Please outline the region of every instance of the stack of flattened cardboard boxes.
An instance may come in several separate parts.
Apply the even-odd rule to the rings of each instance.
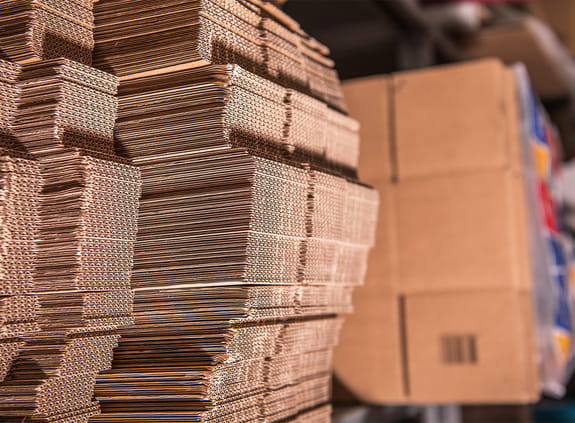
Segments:
[[[344,313],[351,312],[351,291],[362,282],[375,227],[378,194],[355,179],[359,144],[357,121],[347,116],[340,84],[326,48],[303,32],[296,23],[271,3],[254,0],[101,0],[95,5],[95,64],[119,77],[119,115],[115,132],[118,148],[141,169],[143,182],[132,280],[135,324],[124,331],[111,369],[98,375],[94,396],[101,402],[102,413],[90,421],[101,423],[138,422],[329,422],[329,398],[332,357]]]
[[[355,80],[344,85],[351,114],[361,122],[362,152],[359,169],[362,178],[380,191],[379,227],[375,247],[371,252],[366,284],[354,292],[355,313],[346,321],[335,357],[336,379],[360,399],[375,403],[404,402],[436,403],[455,402],[528,402],[538,397],[538,387],[529,244],[528,214],[520,145],[521,130],[515,80],[512,70],[493,59],[459,65]]]
[[[0,320],[2,324],[0,347],[0,420],[4,423],[27,421],[61,423],[84,423],[100,409],[92,394],[97,374],[111,366],[113,350],[119,338],[119,328],[132,323],[133,293],[130,286],[140,189],[140,171],[115,153],[113,132],[117,108],[117,78],[90,66],[93,43],[93,0],[0,1],[0,57],[0,82],[1,234]]]

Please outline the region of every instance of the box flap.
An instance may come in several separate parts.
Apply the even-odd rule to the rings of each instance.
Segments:
[[[384,295],[374,290],[364,286],[356,289],[354,293],[354,313],[346,317],[340,336],[340,341],[334,352],[334,368],[335,376],[345,389],[353,393],[358,399],[370,403],[380,403],[401,402],[405,401],[404,388],[404,374],[400,332],[399,299],[395,296]]]
[[[359,178],[366,183],[374,186],[391,179],[392,172],[391,168],[389,136],[390,132],[389,105],[390,107],[389,88],[390,78],[384,75],[380,75],[346,81],[343,85],[344,96],[348,105],[350,116],[360,121],[360,156],[358,170]]]
[[[523,188],[517,175],[509,170],[494,170],[439,176],[426,179],[416,179],[402,182],[395,187],[399,267],[399,289],[404,293],[439,292],[507,287],[520,288],[523,271],[519,268],[526,265],[528,250],[519,245],[519,232],[527,230],[526,226],[519,227],[518,216],[525,203],[515,204],[518,197],[516,191]]]
[[[400,181],[414,177],[508,166],[509,161],[506,129],[507,117],[504,112],[504,66],[497,60],[492,59],[403,73],[393,76],[394,137],[392,141],[395,146],[398,177]]]

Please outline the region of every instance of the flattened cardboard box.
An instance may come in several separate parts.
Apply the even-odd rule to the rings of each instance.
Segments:
[[[519,121],[512,73],[497,60],[483,60],[466,64],[351,81],[343,86],[352,114],[362,125],[362,147],[359,172],[362,179],[376,187],[380,194],[379,224],[375,247],[371,252],[366,284],[354,293],[354,313],[346,320],[335,356],[335,373],[340,382],[360,399],[374,403],[421,402],[527,402],[535,399],[538,394],[533,342],[534,330],[531,309],[531,293],[526,208],[520,164]],[[510,381],[505,385],[498,374]]]
[[[529,289],[528,275],[523,274],[527,268],[525,209],[519,205],[524,204],[521,184],[518,118],[513,78],[509,71],[496,60],[484,60],[467,64],[420,71],[402,73],[393,77],[371,77],[345,83],[344,89],[353,117],[361,121],[362,152],[360,156],[359,176],[380,191],[379,227],[368,270],[368,280],[380,279],[380,289],[390,293],[405,294],[456,289],[516,286]],[[450,262],[436,263],[438,253],[453,257]],[[460,272],[445,277],[446,270],[453,272],[455,266],[460,266]],[[491,271],[489,282],[479,275]],[[476,222],[483,222],[489,227],[480,227]],[[434,257],[427,251],[433,245]],[[492,271],[487,268],[494,265],[498,267]],[[389,141],[392,131],[394,142]]]

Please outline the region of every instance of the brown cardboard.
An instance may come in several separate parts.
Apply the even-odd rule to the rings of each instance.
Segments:
[[[376,77],[348,82],[344,87],[352,114],[364,127],[359,173],[380,192],[379,224],[375,247],[371,253],[365,285],[354,293],[354,313],[346,320],[335,355],[335,374],[340,382],[361,400],[374,403],[484,402],[488,403],[527,402],[537,398],[538,384],[527,224],[527,208],[522,170],[521,131],[513,72],[496,60],[482,60],[473,63],[398,74],[391,77]],[[439,359],[438,336],[475,334],[480,361],[472,365],[447,365]],[[384,104],[386,96],[391,110],[372,104]]]
[[[334,360],[335,376],[343,386],[360,400],[371,403],[394,402],[405,402],[404,363],[402,353],[400,324],[399,297],[382,294],[367,286],[361,286],[354,291],[354,313],[347,316],[340,334],[340,342],[334,350]]]
[[[461,65],[447,66],[398,74],[393,76],[393,123],[394,133],[393,140],[397,154],[398,177],[400,181],[414,177],[507,166],[509,160],[505,126],[507,117],[503,109],[505,69],[498,60],[484,60]]]
[[[534,401],[537,397],[537,388],[532,384],[533,354],[531,339],[524,336],[524,327],[530,324],[521,303],[525,299],[512,290],[486,291],[480,292],[467,292],[415,295],[406,298],[407,351],[410,380],[409,386],[411,399],[425,403],[446,403],[450,402],[467,403],[509,403]]]
[[[397,208],[393,205],[395,186],[381,181],[372,184],[373,188],[377,189],[380,197],[380,204],[385,204],[378,208],[378,222],[374,245],[369,253],[367,272],[365,280],[370,282],[364,284],[361,288],[362,292],[370,293],[376,295],[384,294],[389,295],[399,292],[399,278],[398,259],[396,214]]]
[[[538,95],[545,99],[556,99],[568,95],[568,85],[559,68],[559,64],[554,60],[549,51],[545,46],[536,30],[524,20],[520,20],[486,28],[475,34],[465,47],[464,52],[472,58],[497,57],[507,64],[521,62],[526,65],[534,88]]]
[[[527,293],[519,294],[511,289],[431,294],[416,294],[403,297],[398,296],[376,295],[361,288],[354,297],[356,311],[345,321],[334,357],[335,377],[360,400],[370,403],[526,403],[535,401],[538,396],[538,386],[531,296]],[[442,354],[442,340],[444,336],[458,337],[475,336],[477,362],[463,360],[446,363]],[[401,310],[402,301],[405,309]]]
[[[392,187],[390,183],[392,176],[392,166],[390,136],[390,107],[389,88],[390,78],[384,75],[356,79],[343,84],[343,90],[352,117],[361,118],[360,135],[362,142],[358,169],[361,180],[377,189],[380,195],[380,204],[386,204],[378,209],[378,228],[374,247],[370,251],[369,265],[366,278],[377,284],[373,287],[367,284],[364,289],[391,294],[397,292],[397,284],[398,272],[397,268],[395,224],[395,208],[391,206],[392,196]]]
[[[443,292],[462,290],[480,290],[492,288],[518,287],[522,284],[519,267],[525,263],[526,258],[521,256],[527,251],[519,251],[518,244],[525,237],[516,220],[518,211],[514,209],[514,200],[521,194],[515,194],[514,189],[522,190],[522,185],[513,182],[517,176],[509,170],[485,170],[473,172],[458,173],[404,181],[395,186],[399,267],[399,288],[402,293]]]
[[[368,184],[375,185],[381,182],[390,180],[392,175],[389,137],[390,133],[389,106],[389,77],[383,75],[356,79],[343,83],[343,90],[349,109],[351,117],[363,119],[360,128],[360,137],[362,141],[359,162],[359,177]]]

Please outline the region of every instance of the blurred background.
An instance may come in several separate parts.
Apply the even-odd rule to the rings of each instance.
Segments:
[[[563,218],[568,232],[575,233],[575,109],[575,0],[488,1],[480,2],[435,0],[288,0],[283,9],[298,21],[304,29],[329,47],[341,78],[345,81],[375,75],[429,68],[438,65],[462,62],[485,57],[497,57],[507,64],[523,63],[527,69],[531,83],[560,139],[560,158],[564,189]],[[445,403],[438,405],[421,404],[365,403],[335,377],[335,423],[367,422],[429,422],[440,423],[473,422],[575,422],[575,382],[569,365],[565,393],[562,399],[543,396],[535,405],[517,404],[473,404]]]

